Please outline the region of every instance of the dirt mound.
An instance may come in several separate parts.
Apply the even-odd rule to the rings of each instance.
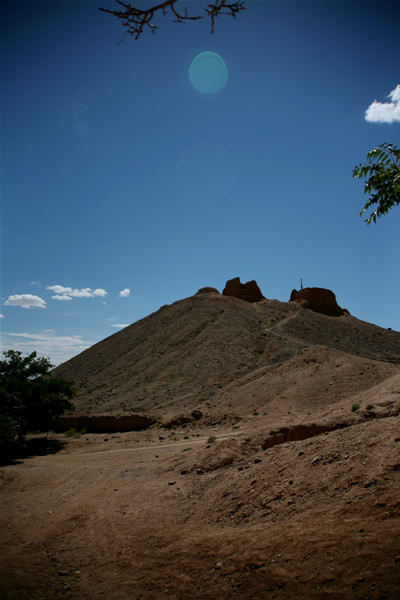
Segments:
[[[203,293],[177,302],[160,310],[102,341],[55,369],[53,373],[74,380],[78,394],[75,403],[77,413],[161,415],[166,418],[198,409],[208,413],[219,413],[226,410],[241,414],[260,409],[274,397],[276,404],[289,402],[296,395],[293,385],[298,387],[299,402],[307,393],[310,398],[331,398],[333,390],[341,397],[347,390],[351,393],[377,383],[384,377],[394,374],[394,366],[387,361],[400,362],[400,334],[368,324],[348,315],[331,317],[307,310],[295,303],[283,303],[273,300],[246,302],[237,298],[213,293]],[[353,356],[340,358],[341,366],[335,367],[333,372],[316,357],[314,363],[301,353],[320,345],[356,356],[386,362],[380,367],[363,369]],[[342,385],[338,374],[347,374]],[[329,352],[325,350],[321,353],[328,359]],[[248,386],[254,380],[254,389]],[[246,388],[250,394],[243,395]]]
[[[197,294],[204,294],[202,293],[211,294],[218,294],[220,293],[216,288],[212,287],[203,287],[198,290]]]
[[[360,406],[360,416],[366,416],[370,418],[376,417],[380,418],[386,416],[400,414],[400,373],[389,378],[385,379],[382,383],[372,386],[367,389],[358,392],[349,397],[348,401],[354,406]]]
[[[352,396],[372,387],[399,373],[399,367],[390,363],[363,358],[325,346],[313,346],[303,348],[285,362],[265,366],[257,369],[226,386],[214,396],[215,404],[225,411],[231,410],[233,413],[246,414],[254,413],[276,419],[299,422],[320,415],[350,413],[354,400]]]
[[[215,438],[211,437],[211,441],[200,455],[196,461],[193,468],[198,474],[217,470],[232,464],[242,457],[244,454],[241,443],[238,440],[234,439],[225,440],[215,444]]]
[[[289,517],[300,523],[306,513],[323,511],[324,505],[329,515],[333,503],[341,504],[344,512],[351,510],[347,505],[355,501],[364,512],[379,507],[387,511],[392,508],[400,525],[400,506],[396,474],[400,469],[400,456],[399,417],[393,417],[358,424],[298,441],[293,440],[271,447],[267,445],[263,452],[247,455],[238,463],[227,469],[225,478],[220,472],[212,487],[199,485],[199,500],[207,506],[210,495],[221,498],[218,510],[207,516],[208,521],[219,522],[220,518],[230,516],[235,524],[252,523],[265,524],[274,522],[283,524],[283,519]],[[394,514],[386,512],[385,519],[393,518]],[[390,502],[385,492],[391,487]],[[364,454],[368,447],[368,455]]]

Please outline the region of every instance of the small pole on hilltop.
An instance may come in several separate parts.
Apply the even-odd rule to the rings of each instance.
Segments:
[[[300,289],[302,290],[303,289],[303,285],[302,278],[300,280]]]

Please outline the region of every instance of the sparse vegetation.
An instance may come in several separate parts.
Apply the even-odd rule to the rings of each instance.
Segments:
[[[372,404],[368,404],[366,408],[367,410],[371,410],[375,408],[376,407]]]
[[[70,437],[75,437],[77,435],[77,431],[75,427],[71,427],[70,429],[65,432],[65,436]]]
[[[72,427],[64,433],[68,437],[79,437],[82,435],[86,434],[87,432],[86,428],[82,428],[79,430],[78,430],[74,427]]]
[[[354,412],[358,411],[360,408],[360,404],[356,402],[352,404],[351,411]]]
[[[209,437],[207,441],[209,443],[214,443],[216,440],[217,439],[216,436],[213,435],[209,436]]]

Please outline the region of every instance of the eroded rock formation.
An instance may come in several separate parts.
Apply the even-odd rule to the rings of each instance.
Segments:
[[[349,312],[345,309],[342,309],[337,303],[335,295],[331,290],[322,288],[312,287],[314,288],[305,288],[298,291],[296,290],[292,290],[289,302],[296,302],[302,304],[303,307],[328,316],[339,316]]]
[[[326,425],[311,424],[295,425],[270,431],[269,435],[262,444],[262,448],[265,450],[271,448],[276,445],[294,441],[299,441],[322,434],[323,433],[346,427],[346,423],[336,423],[338,424]]]
[[[260,289],[257,284],[255,280],[250,281],[244,284],[241,283],[239,277],[235,278],[227,281],[224,289],[222,294],[226,296],[232,296],[244,300],[248,302],[256,302],[264,299]]]

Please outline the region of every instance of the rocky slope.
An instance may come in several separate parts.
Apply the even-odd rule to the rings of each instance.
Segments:
[[[78,394],[75,403],[77,413],[118,414],[131,413],[165,415],[189,412],[195,408],[216,413],[229,412],[241,415],[254,411],[269,412],[272,403],[286,413],[291,410],[306,414],[320,406],[322,395],[324,405],[339,402],[355,393],[377,384],[399,372],[400,356],[400,334],[363,322],[348,314],[336,317],[319,314],[296,303],[286,303],[264,299],[252,303],[230,296],[204,292],[167,306],[109,337],[55,369],[53,373],[74,380]]]

